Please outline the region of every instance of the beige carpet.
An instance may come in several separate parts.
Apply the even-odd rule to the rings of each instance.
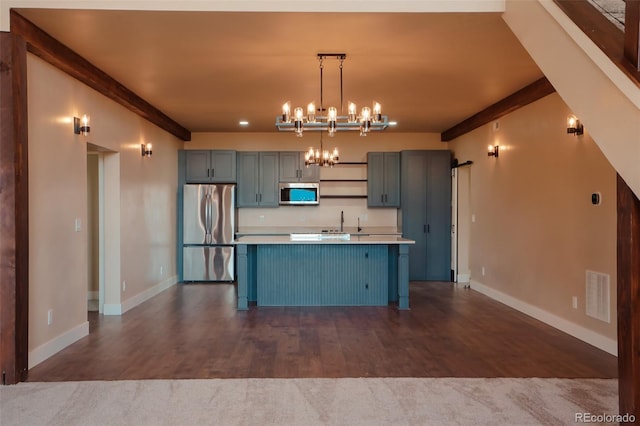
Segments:
[[[0,387],[0,425],[244,425],[476,425],[574,425],[576,413],[617,414],[617,380],[597,379],[530,379],[346,378],[342,379],[238,379],[31,383]]]

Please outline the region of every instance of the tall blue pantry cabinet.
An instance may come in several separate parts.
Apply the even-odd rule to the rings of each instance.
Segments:
[[[404,238],[415,240],[415,245],[409,246],[409,279],[417,281],[426,280],[451,281],[451,153],[446,150],[422,150],[418,151],[401,151],[401,202],[398,217]]]

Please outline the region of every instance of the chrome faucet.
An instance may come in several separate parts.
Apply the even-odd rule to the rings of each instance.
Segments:
[[[340,228],[340,232],[344,232],[344,211],[341,211],[341,217]]]
[[[362,231],[362,227],[360,225],[360,218],[358,215],[357,220],[357,232],[358,232]]]

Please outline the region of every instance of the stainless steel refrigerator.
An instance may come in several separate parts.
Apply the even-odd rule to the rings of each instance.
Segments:
[[[188,184],[184,186],[183,197],[183,281],[187,282],[208,281],[233,281],[235,277],[234,272],[234,248],[233,243],[235,228],[235,185],[219,184]]]

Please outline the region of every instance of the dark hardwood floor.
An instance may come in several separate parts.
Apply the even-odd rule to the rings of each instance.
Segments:
[[[524,377],[617,378],[617,358],[471,290],[456,288],[451,283],[413,282],[410,287],[411,311],[400,311],[393,307],[337,307],[325,308],[295,307],[281,308],[251,307],[249,311],[239,312],[235,309],[235,287],[229,284],[177,285],[119,317],[106,317],[91,313],[89,335],[29,371],[29,381],[117,380],[134,379],[219,378],[391,377]]]

